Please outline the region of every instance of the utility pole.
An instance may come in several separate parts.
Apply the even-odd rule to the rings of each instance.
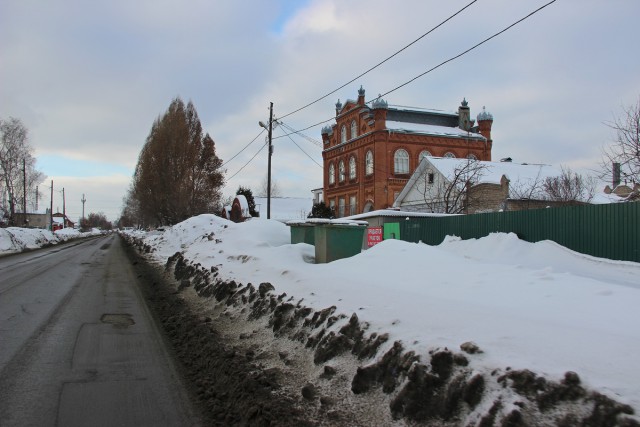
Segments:
[[[63,187],[62,191],[63,199],[63,224],[62,229],[66,228],[66,213],[65,194],[65,190]]]
[[[53,233],[53,196],[54,188],[53,179],[51,182],[51,192],[50,211],[50,224],[51,230]]]
[[[85,212],[84,207],[85,209],[85,204],[86,200],[84,192],[81,200],[82,204],[82,218],[84,221],[85,214],[84,214]]]
[[[37,214],[38,210],[39,194],[38,190],[38,186],[36,186],[35,191],[35,211]]]
[[[26,213],[27,215],[27,195],[26,174],[26,161],[27,160],[23,159],[23,209],[24,217],[23,222],[26,222],[27,218]]]
[[[271,194],[271,159],[273,151],[272,144],[272,134],[273,112],[273,102],[270,102],[270,115],[268,133],[268,141],[269,145],[268,150],[269,151],[268,156],[268,166],[267,189],[267,219],[270,219]]]

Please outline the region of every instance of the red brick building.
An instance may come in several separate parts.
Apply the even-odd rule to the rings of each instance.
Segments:
[[[365,92],[362,86],[358,92],[357,101],[347,100],[344,105],[339,100],[336,106],[336,124],[322,128],[324,173],[323,180],[324,203],[335,208],[336,216],[340,217],[390,207],[411,176],[423,156],[446,157],[468,157],[480,160],[491,160],[492,139],[491,132],[493,117],[484,110],[478,116],[478,125],[471,118],[469,105],[463,100],[456,113],[428,110],[421,110],[390,106],[380,97],[365,103]]]

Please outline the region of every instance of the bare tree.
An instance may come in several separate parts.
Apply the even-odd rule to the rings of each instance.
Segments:
[[[259,188],[256,192],[258,197],[267,197],[268,191],[268,177],[265,177],[261,183]],[[272,178],[271,181],[271,197],[281,197],[282,195],[278,182]]]
[[[562,167],[562,172],[560,176],[546,178],[542,184],[543,194],[544,199],[559,202],[589,202],[594,198],[596,182],[594,178],[584,177],[568,168]]]
[[[620,117],[615,117],[613,121],[604,123],[609,127],[615,131],[616,135],[612,145],[604,148],[601,163],[602,177],[612,182],[615,178],[632,183],[640,183],[640,96],[637,103],[628,107],[622,107],[623,112]],[[619,175],[617,178],[615,169],[614,164],[619,164]]]
[[[436,171],[426,170],[415,187],[421,194],[424,200],[427,211],[435,213],[448,213],[452,214],[461,213],[469,207],[470,200],[467,199],[467,191],[470,187],[479,182],[487,167],[475,159],[467,159],[454,168],[449,177],[434,173]]]
[[[13,223],[14,216],[17,210],[23,211],[25,205],[30,206],[29,201],[36,197],[32,190],[45,179],[45,175],[35,168],[36,160],[32,153],[33,149],[28,143],[28,130],[19,119],[11,117],[6,120],[0,119],[1,144],[0,149],[0,197],[0,215],[9,218],[9,222]]]

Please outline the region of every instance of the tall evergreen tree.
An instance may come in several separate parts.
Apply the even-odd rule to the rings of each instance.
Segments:
[[[224,183],[224,177],[221,168],[222,162],[216,154],[214,141],[208,134],[204,134],[195,108],[190,101],[186,106],[180,98],[176,98],[171,103],[166,113],[154,122],[146,142],[140,154],[134,177],[132,197],[139,205],[139,210],[148,223],[163,225],[175,224],[192,216],[204,213],[213,213],[221,198],[221,189]]]

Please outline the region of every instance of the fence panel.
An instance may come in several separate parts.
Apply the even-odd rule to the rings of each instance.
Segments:
[[[502,212],[444,217],[434,217],[414,218],[409,221],[400,221],[400,235],[403,240],[436,245],[440,244],[447,235],[454,235],[466,239],[484,237],[493,232],[516,233],[521,239],[531,242],[550,240],[575,251],[599,257],[621,260],[640,262],[640,203],[617,203],[614,204],[574,206],[509,212]]]

